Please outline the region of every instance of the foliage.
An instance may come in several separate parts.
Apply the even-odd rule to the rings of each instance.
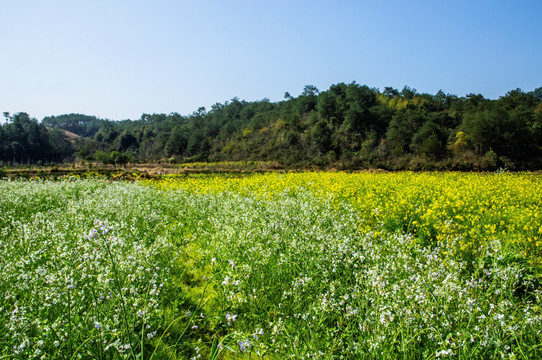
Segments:
[[[3,276],[0,303],[0,358],[129,358],[162,359],[267,357],[272,358],[443,358],[540,358],[539,334],[542,329],[540,275],[536,275],[542,258],[540,236],[540,175],[500,173],[493,174],[327,173],[170,176],[163,181],[152,180],[135,183],[88,180],[53,182],[29,181],[1,181],[0,218],[4,246],[0,248],[0,266]]]
[[[0,159],[5,162],[29,163],[65,160],[77,156],[86,160],[95,160],[115,151],[127,155],[132,161],[147,162],[171,161],[182,162],[273,161],[292,168],[312,167],[352,169],[381,167],[392,170],[410,169],[491,170],[504,165],[516,170],[539,169],[542,165],[542,102],[539,89],[526,93],[517,88],[496,100],[485,99],[482,95],[469,94],[463,98],[440,91],[436,95],[420,93],[406,85],[401,91],[387,87],[382,92],[354,82],[334,84],[327,91],[321,91],[309,84],[297,98],[288,94],[283,101],[273,103],[266,99],[250,102],[238,99],[215,104],[208,110],[203,107],[186,116],[178,114],[143,114],[139,120],[110,121],[80,114],[71,114],[46,117],[39,126],[24,113],[14,115],[8,123],[0,128]],[[55,129],[69,130],[70,141]],[[496,154],[496,162],[485,156],[489,152]]]
[[[57,130],[49,131],[43,124],[39,124],[36,119],[32,119],[25,113],[18,113],[12,116],[7,113],[4,114],[8,122],[0,127],[0,161],[5,162],[11,161],[19,164],[28,163],[35,163],[40,160],[47,162],[69,158],[74,153],[74,148],[64,132]]]

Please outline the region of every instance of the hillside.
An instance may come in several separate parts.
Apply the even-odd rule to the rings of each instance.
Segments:
[[[354,83],[339,83],[322,92],[309,84],[297,98],[286,93],[283,101],[271,102],[267,99],[249,102],[235,98],[224,103],[217,103],[208,110],[202,107],[186,117],[177,113],[165,114],[143,114],[139,120],[112,121],[82,114],[69,114],[44,118],[40,125],[62,129],[77,135],[71,154],[63,153],[65,158],[104,162],[143,162],[274,161],[286,167],[315,166],[325,168],[332,167],[344,169],[373,168],[423,170],[435,169],[464,170],[493,170],[503,166],[512,169],[541,169],[542,113],[541,87],[530,93],[515,89],[494,101],[475,94],[460,97],[440,91],[435,95],[418,92],[406,86],[401,90],[387,87],[382,91]],[[13,120],[1,128],[2,158],[4,162],[19,158],[22,152],[33,162],[40,156],[29,156],[25,145],[17,148],[9,137]]]

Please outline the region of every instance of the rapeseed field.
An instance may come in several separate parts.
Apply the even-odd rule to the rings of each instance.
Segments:
[[[135,182],[109,182],[105,180],[27,181],[0,181],[0,273],[0,359],[241,359],[255,358],[376,359],[387,358],[532,359],[542,357],[541,261],[542,257],[542,178],[537,174],[487,173],[276,173],[177,175]]]

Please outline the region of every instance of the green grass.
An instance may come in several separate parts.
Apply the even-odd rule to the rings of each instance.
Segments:
[[[498,240],[491,241],[468,263],[443,252],[439,249],[456,246],[460,239],[450,239],[424,248],[412,235],[375,225],[374,232],[359,232],[360,215],[347,200],[339,204],[305,191],[278,194],[269,199],[230,192],[202,195],[180,189],[163,191],[130,183],[83,180],[74,182],[0,181],[0,272],[0,358],[122,359],[265,358],[379,359],[384,358],[507,358],[532,359],[541,357],[540,333],[542,329],[541,292],[537,279],[525,262]]]

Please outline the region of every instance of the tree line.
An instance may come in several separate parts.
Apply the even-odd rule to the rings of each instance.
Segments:
[[[7,122],[0,127],[0,160],[4,163],[28,163],[82,160],[121,164],[128,162],[275,161],[286,167],[296,168],[311,167],[350,169],[367,168],[382,168],[392,170],[493,170],[500,167],[518,170],[542,168],[542,87],[528,93],[516,89],[493,101],[476,93],[460,97],[440,91],[435,94],[420,93],[406,85],[402,90],[386,87],[383,91],[354,83],[339,83],[322,92],[308,84],[297,98],[286,92],[283,101],[272,102],[267,99],[249,102],[237,98],[213,105],[209,110],[202,107],[185,117],[179,114],[143,114],[139,120],[112,121],[82,114],[70,114],[46,117],[40,122],[23,113],[12,115],[4,112]]]

